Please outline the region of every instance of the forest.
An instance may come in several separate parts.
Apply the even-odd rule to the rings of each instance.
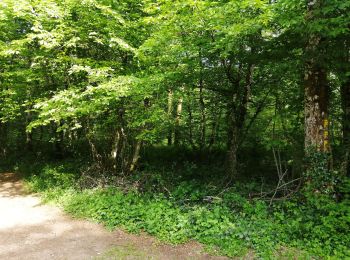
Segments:
[[[242,257],[253,254],[255,259],[346,259],[350,257],[350,1],[337,0],[6,0],[0,0],[0,172],[13,171],[21,173],[30,190],[40,193],[44,201],[58,204],[71,215],[96,221],[111,229],[120,228],[132,233],[145,232],[166,243],[177,244],[193,240],[203,244],[208,252],[230,257]]]

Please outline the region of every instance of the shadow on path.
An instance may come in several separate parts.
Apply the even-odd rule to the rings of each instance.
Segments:
[[[120,230],[109,232],[100,225],[89,221],[72,219],[61,212],[59,208],[49,205],[41,205],[39,197],[32,194],[26,194],[19,176],[11,173],[0,173],[0,259],[97,259],[215,259],[226,259],[222,257],[214,257],[203,253],[201,245],[193,242],[178,246],[173,246],[160,243],[155,239],[147,235],[135,235],[126,233]]]

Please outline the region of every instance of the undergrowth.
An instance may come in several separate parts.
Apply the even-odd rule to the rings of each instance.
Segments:
[[[127,189],[121,187],[109,186],[85,189],[78,186],[79,174],[73,163],[54,163],[43,165],[39,163],[28,168],[33,174],[27,175],[26,182],[31,190],[42,194],[45,201],[54,202],[63,207],[65,211],[76,217],[89,219],[102,223],[107,227],[111,229],[119,227],[133,233],[146,232],[161,240],[175,244],[195,240],[205,245],[209,251],[212,250],[228,256],[243,256],[252,251],[257,258],[269,259],[278,258],[295,258],[300,259],[323,258],[345,259],[350,257],[350,238],[349,234],[350,226],[350,210],[349,199],[346,198],[337,203],[331,198],[322,194],[309,196],[301,195],[287,201],[276,203],[270,207],[268,203],[259,199],[248,199],[245,195],[248,190],[257,189],[251,184],[237,183],[230,188],[219,194],[213,185],[203,185],[194,180],[183,180],[162,190],[161,185],[167,185],[166,181],[153,169],[153,181],[150,176],[143,189],[136,185],[132,185]],[[131,183],[137,183],[138,175],[134,175]],[[197,167],[191,167],[190,171],[197,171]]]

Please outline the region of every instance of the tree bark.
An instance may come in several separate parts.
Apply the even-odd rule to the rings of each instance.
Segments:
[[[26,148],[28,152],[32,152],[33,150],[33,136],[32,132],[30,132],[26,131],[26,128],[25,130],[26,138]],[[26,113],[26,121],[25,128],[29,125],[31,121],[32,117],[31,116],[31,112],[27,112],[29,113]]]
[[[119,123],[117,126],[114,138],[111,152],[112,166],[116,173],[120,173],[122,174],[128,171],[129,169],[127,168],[129,165],[128,161],[129,155],[127,151],[128,141],[128,137],[125,131],[124,114],[125,113],[124,108],[120,108],[118,111],[118,119]]]
[[[350,177],[350,75],[348,74],[350,71],[350,41],[346,39],[341,42],[342,49],[338,51],[341,53],[340,59],[336,62],[339,67],[338,74],[339,72],[339,78],[341,82],[341,96],[342,118],[342,136],[343,154],[342,173],[346,176]]]
[[[168,108],[167,112],[169,120],[172,122],[173,118],[173,92],[170,88],[168,91]],[[171,146],[172,144],[172,136],[173,134],[172,125],[168,131],[168,135],[167,137],[168,145]]]
[[[203,150],[205,146],[206,140],[206,122],[205,105],[203,91],[204,84],[203,75],[203,65],[202,50],[200,47],[199,52],[199,70],[200,68],[199,75],[199,83],[198,81],[199,89],[199,103],[201,119],[200,120],[200,135],[199,146],[200,150]]]
[[[240,103],[239,114],[238,113],[239,118],[238,119],[238,126],[241,130],[244,126],[244,124],[246,120],[246,117],[248,109],[248,104],[251,94],[251,89],[253,82],[253,77],[254,65],[252,64],[248,64],[246,75],[245,84],[243,90],[242,99]]]
[[[7,137],[7,123],[4,123],[0,122],[0,157],[6,157],[7,151],[7,145],[6,141]]]
[[[306,153],[314,151],[322,152],[326,153],[330,151],[329,132],[329,120],[328,116],[329,98],[329,86],[327,80],[327,73],[320,59],[320,53],[322,52],[321,37],[315,34],[311,34],[309,37],[304,54],[306,58],[305,69],[304,82],[305,102],[304,106],[305,126],[305,149]],[[315,19],[314,15],[314,11],[321,8],[321,0],[308,0],[308,7],[306,21],[311,22]]]
[[[118,128],[115,133],[112,148],[111,155],[112,165],[113,169],[117,170],[117,161],[118,155],[120,148],[120,143],[121,135],[119,127]]]
[[[203,82],[202,75],[199,82],[199,95],[200,111],[201,115],[200,128],[200,140],[199,144],[200,150],[203,150],[205,146],[206,138],[206,121],[205,106],[203,94]]]
[[[239,146],[238,144],[239,138],[239,130],[235,121],[235,118],[231,118],[231,126],[230,133],[231,135],[229,140],[228,155],[228,173],[233,177],[237,177],[238,173],[238,163],[237,154]],[[231,117],[235,117],[234,113]]]
[[[180,126],[182,113],[183,97],[181,96],[178,101],[177,106],[176,114],[175,125],[174,142],[175,145],[179,145],[180,143],[181,134],[180,133]]]
[[[329,95],[329,87],[327,83],[327,75],[325,70],[319,67],[315,66],[315,64],[309,63],[306,70],[305,77],[305,149],[307,153],[313,150],[320,152],[330,152],[329,135],[329,121],[328,117]]]
[[[133,156],[131,161],[129,171],[130,173],[134,171],[138,162],[138,161],[140,157],[140,151],[142,143],[141,140],[137,140],[135,145],[134,150]]]
[[[188,117],[188,141],[190,144],[193,150],[196,150],[197,148],[195,142],[194,144],[193,135],[193,122],[192,107],[190,102],[187,103]]]
[[[343,142],[344,152],[343,171],[346,176],[350,177],[350,76],[348,76],[341,86],[342,103],[343,115],[342,123],[343,131]]]
[[[231,103],[231,107],[230,122],[231,126],[229,130],[229,138],[228,161],[228,170],[231,176],[237,177],[238,173],[238,164],[237,153],[241,142],[240,142],[242,135],[242,130],[245,124],[249,100],[251,91],[251,87],[253,82],[253,76],[254,64],[248,64],[246,74],[244,85],[240,88],[240,82],[242,67],[240,68],[239,73],[238,79],[236,82],[237,86],[236,87],[237,92],[233,94]]]
[[[57,158],[63,158],[64,156],[64,150],[63,143],[65,139],[64,138],[64,133],[62,129],[58,131],[59,128],[63,126],[63,122],[61,121],[60,121],[55,128],[55,154]]]
[[[216,113],[214,113],[212,120],[211,134],[209,144],[209,149],[210,149],[215,145],[218,133],[219,123],[220,125],[221,113],[221,108],[218,108],[218,112]]]

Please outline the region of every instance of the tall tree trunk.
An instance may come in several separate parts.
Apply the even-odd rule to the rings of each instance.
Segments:
[[[200,150],[203,150],[205,146],[206,138],[206,123],[205,106],[203,94],[203,81],[202,76],[201,76],[199,84],[199,95],[200,111],[201,115],[200,126],[200,140],[199,144]]]
[[[237,86],[237,92],[233,96],[231,106],[230,123],[231,127],[228,133],[232,135],[229,138],[228,161],[228,170],[231,176],[236,177],[238,174],[238,164],[237,153],[241,142],[242,132],[246,119],[248,104],[250,96],[253,79],[254,64],[248,64],[246,73],[245,82],[241,88],[239,81],[236,82]],[[241,74],[242,66],[238,72]],[[240,80],[241,75],[238,76],[238,78]]]
[[[64,140],[64,133],[62,129],[58,129],[61,127],[62,127],[63,123],[64,122],[60,121],[55,128],[55,154],[57,158],[63,158],[64,156],[63,142]]]
[[[190,144],[193,150],[196,150],[197,148],[195,142],[194,144],[193,135],[193,119],[192,110],[192,106],[190,102],[187,103],[188,117],[188,141]]]
[[[26,113],[26,122],[25,126],[26,142],[26,148],[28,152],[32,152],[33,150],[33,138],[32,138],[33,136],[32,131],[28,132],[27,130],[26,132],[26,127],[30,124],[31,120],[31,112],[27,112],[29,113]]]
[[[0,122],[0,157],[6,157],[7,151],[7,142],[6,144],[7,136],[7,123],[4,123]]]
[[[231,126],[230,133],[231,135],[229,141],[228,153],[227,160],[228,158],[227,164],[228,172],[233,178],[237,177],[238,173],[238,163],[237,154],[239,146],[239,130],[236,121],[235,116],[233,113],[231,120]]]
[[[344,152],[343,171],[346,176],[350,177],[350,76],[347,76],[346,80],[343,83],[341,87],[342,102],[343,114],[343,121],[342,125],[343,129],[343,142]]]
[[[330,151],[329,132],[329,120],[328,116],[329,96],[329,86],[327,80],[327,73],[320,59],[320,52],[322,52],[321,37],[315,34],[310,34],[307,45],[304,52],[306,59],[304,81],[305,102],[304,106],[305,126],[305,150],[307,153],[312,151],[312,150],[326,153]],[[321,0],[308,0],[306,22],[313,22],[316,18],[314,15],[314,11],[321,8]]]
[[[313,150],[321,152],[330,152],[329,135],[329,121],[328,117],[329,95],[329,86],[327,83],[327,75],[325,70],[310,62],[307,66],[305,76],[305,148],[306,152]]]
[[[129,166],[128,161],[128,154],[126,150],[127,149],[128,141],[127,139],[128,137],[125,131],[124,112],[125,114],[124,108],[120,108],[118,111],[118,119],[119,123],[116,130],[113,142],[112,149],[111,153],[112,165],[116,173],[120,173],[122,174],[128,171],[129,169],[125,168]]]
[[[119,127],[118,128],[115,133],[113,142],[112,146],[111,155],[112,165],[113,169],[117,170],[117,161],[118,155],[120,151],[120,143],[121,135]]]
[[[202,50],[200,47],[199,52],[199,65],[200,69],[199,74],[199,103],[201,119],[200,120],[200,135],[199,146],[200,150],[203,150],[205,146],[206,140],[206,122],[205,105],[203,91],[204,84],[203,75],[203,66],[204,68],[202,54]]]
[[[134,149],[133,157],[132,157],[130,165],[129,170],[130,173],[134,171],[138,162],[138,161],[140,157],[140,148],[141,150],[142,141],[140,140],[136,140],[136,143]]]
[[[169,120],[172,121],[173,117],[173,93],[172,89],[169,89],[168,92],[168,108],[167,112]],[[168,145],[171,146],[172,144],[172,134],[173,136],[172,126],[168,131],[167,142],[168,140]]]
[[[175,145],[179,145],[180,143],[181,134],[180,133],[180,127],[182,112],[183,101],[183,97],[181,96],[178,100],[176,113],[175,126],[174,139],[174,143]]]
[[[133,154],[130,160],[129,169],[128,168],[129,173],[133,172],[135,169],[139,160],[140,156],[140,152],[142,144],[142,140],[138,139],[137,138],[134,142],[135,144],[133,148]],[[144,107],[146,111],[151,105],[151,103],[149,99],[147,98],[145,99],[144,100]],[[146,124],[145,126],[141,127],[140,132],[141,130],[141,132],[147,128]]]
[[[222,112],[221,108],[218,108],[218,112],[213,115],[211,130],[211,134],[209,144],[209,149],[210,149],[215,145],[218,133],[219,123],[220,125],[221,113]]]
[[[344,175],[350,177],[350,74],[349,76],[350,68],[350,41],[346,39],[341,43],[343,48],[340,52],[342,56],[340,62],[338,62],[340,68],[339,73],[339,77],[341,81],[341,89],[342,115],[342,122],[343,142],[342,140],[343,148],[343,158],[342,171]]]
[[[244,122],[245,124],[248,108],[248,104],[251,94],[251,88],[253,83],[253,79],[254,65],[252,64],[248,64],[245,81],[245,84],[243,88],[242,98],[239,105],[238,124],[238,126],[241,130],[244,126]]]

